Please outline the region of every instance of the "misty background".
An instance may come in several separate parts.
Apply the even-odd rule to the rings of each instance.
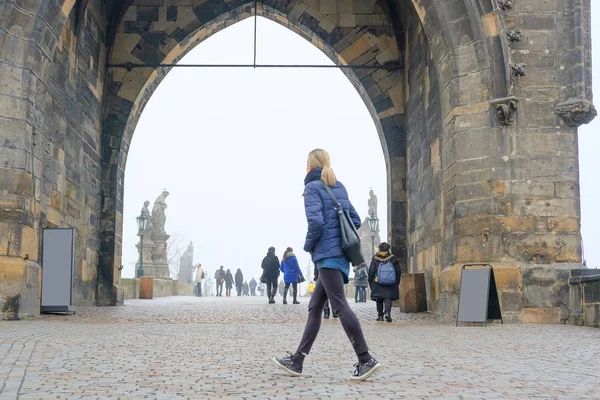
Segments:
[[[180,254],[192,240],[194,247],[194,263],[201,263],[210,276],[221,265],[232,270],[242,269],[246,279],[259,278],[261,271],[260,264],[269,246],[275,246],[280,257],[287,246],[293,246],[303,272],[307,270],[310,256],[302,251],[306,230],[302,193],[308,152],[315,148],[324,148],[330,152],[335,173],[348,189],[351,200],[363,220],[367,215],[369,191],[372,187],[378,197],[378,211],[382,241],[387,238],[387,176],[382,147],[372,118],[357,91],[339,69],[262,69],[174,68],[161,83],[149,101],[137,125],[128,156],[125,178],[123,257],[123,277],[133,277],[138,254],[135,245],[138,241],[136,220],[146,199],[153,203],[164,189],[169,190],[166,230],[171,236],[172,267],[176,268]],[[600,181],[594,177],[600,163],[597,153],[600,148],[600,116],[579,130],[582,224],[584,259],[589,267],[600,266],[600,250],[596,245],[600,232],[600,213],[595,208],[595,201],[600,195]],[[259,16],[257,34],[257,64],[332,64],[331,60],[313,45],[290,30]],[[181,60],[181,64],[250,64],[253,59],[253,19],[247,19],[223,30],[198,45]],[[592,8],[594,93],[600,93],[600,30],[594,28],[596,22],[600,23],[600,9]]]

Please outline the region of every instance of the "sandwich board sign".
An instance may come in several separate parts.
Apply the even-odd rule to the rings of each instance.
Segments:
[[[42,252],[42,276],[41,313],[67,313],[75,311],[72,300],[74,265],[74,228],[47,228],[43,229]]]
[[[503,323],[497,289],[492,265],[488,264],[465,264],[461,270],[461,275],[459,301],[456,325],[460,322],[474,322],[485,323],[486,327],[488,319],[499,320]]]

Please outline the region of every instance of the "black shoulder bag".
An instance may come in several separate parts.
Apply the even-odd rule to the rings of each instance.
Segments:
[[[361,245],[359,236],[354,224],[352,221],[348,211],[344,210],[343,208],[336,198],[329,186],[323,182],[323,184],[334,205],[334,210],[337,212],[340,224],[341,234],[341,246],[345,255],[353,266],[359,265],[365,261],[361,253]]]

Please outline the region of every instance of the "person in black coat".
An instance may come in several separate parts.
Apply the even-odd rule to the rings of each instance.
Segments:
[[[230,270],[231,269],[227,269],[225,276],[226,297],[230,297],[231,295],[231,291],[233,287],[234,282],[234,278]]]
[[[264,258],[261,266],[263,270],[263,278],[265,283],[267,287],[267,296],[269,300],[269,304],[274,304],[275,302],[274,297],[277,292],[278,280],[280,273],[280,263],[278,258],[275,254],[275,247],[270,247],[267,254]]]
[[[392,322],[391,311],[392,301],[399,299],[399,284],[401,277],[401,272],[398,261],[392,253],[389,243],[382,242],[379,246],[379,250],[373,258],[370,265],[368,278],[371,291],[371,300],[376,301],[378,316],[377,321],[384,321],[384,315],[387,322]],[[395,284],[389,285],[380,285],[377,280],[379,266],[389,260],[394,267],[396,278]]]
[[[242,270],[238,269],[235,275],[235,284],[236,288],[237,296],[242,296],[242,289],[244,281]]]

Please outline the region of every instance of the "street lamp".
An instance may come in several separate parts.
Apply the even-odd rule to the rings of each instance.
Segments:
[[[137,278],[144,276],[143,263],[143,246],[144,232],[146,228],[148,220],[145,214],[142,212],[136,219],[138,226],[138,234],[140,237],[140,263],[139,267],[137,271]]]
[[[375,236],[379,229],[379,221],[374,211],[372,211],[369,218],[368,217],[369,230],[371,234],[372,244],[372,256],[374,256],[375,252]]]

